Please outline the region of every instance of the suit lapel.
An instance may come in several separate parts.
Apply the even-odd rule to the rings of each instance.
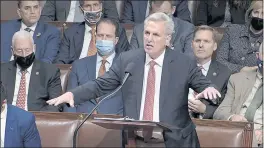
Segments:
[[[83,46],[84,39],[85,29],[85,22],[82,22],[79,26],[75,35],[74,36],[74,40],[75,56],[78,57],[79,57],[81,53]]]
[[[28,94],[27,101],[28,99],[27,106],[28,104],[28,110],[32,110],[29,108],[31,105],[29,104],[32,104],[33,99],[37,98],[36,96],[38,88],[36,88],[36,86],[40,86],[41,85],[37,84],[39,82],[40,78],[39,79],[40,71],[40,63],[37,61],[35,61],[33,65],[30,77],[30,81],[28,90]]]
[[[8,97],[7,102],[10,104],[12,104],[14,95],[14,92],[16,80],[16,74],[17,70],[16,63],[13,61],[12,61],[9,66],[8,69],[7,77],[8,76],[9,76],[8,80],[9,79],[7,84],[6,85],[7,89],[8,89],[7,93]]]
[[[238,92],[239,91],[241,92],[237,94],[240,94],[240,96],[238,96],[240,100],[238,106],[237,104],[236,113],[239,113],[241,109],[243,104],[247,99],[252,90],[252,89],[254,86],[256,79],[256,74],[258,73],[251,72],[249,73],[247,73],[246,76],[245,80],[242,80],[240,81],[244,81],[246,85],[241,86],[237,87],[239,88]]]
[[[218,66],[216,62],[212,60],[210,65],[209,68],[208,72],[206,76],[206,78],[207,78],[212,81],[214,81],[218,75],[219,74],[219,70]]]
[[[133,71],[132,76],[133,76],[135,80],[134,85],[134,89],[133,87],[134,92],[132,93],[136,94],[137,110],[138,120],[140,116],[141,101],[142,99],[142,94],[143,82],[144,76],[145,60],[146,55],[143,49],[142,51],[139,55],[135,60],[135,62],[134,62],[137,68],[135,69],[138,71]]]
[[[36,58],[42,57],[41,56],[41,51],[43,51],[42,49],[41,40],[41,36],[44,32],[44,24],[43,24],[39,21],[37,24],[36,28],[34,32],[33,38],[34,40],[35,45],[36,43],[36,52],[35,50]]]
[[[7,105],[7,114],[6,121],[5,136],[4,147],[12,147],[16,146],[13,144],[17,142],[13,141],[14,140],[16,140],[17,131],[16,127],[15,116],[12,109],[11,105]]]
[[[169,87],[171,74],[170,70],[176,69],[172,67],[175,66],[172,64],[175,58],[176,57],[173,57],[171,53],[170,54],[171,50],[172,49],[167,48],[165,52],[165,54],[163,62],[162,72],[160,85],[160,89],[159,104],[160,116],[162,111],[162,110],[165,100],[167,97],[168,92],[167,94],[169,88],[167,87]]]
[[[97,62],[96,64],[97,60],[97,55],[93,55],[95,56],[91,56],[86,60],[88,60],[86,66],[87,66],[86,70],[87,68],[87,72],[88,74],[89,80],[93,80],[96,79],[96,66]]]

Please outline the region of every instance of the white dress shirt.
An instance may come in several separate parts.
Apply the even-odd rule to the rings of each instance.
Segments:
[[[91,29],[93,28],[89,27],[86,23],[85,26],[85,30],[84,39],[83,46],[79,59],[83,59],[81,58],[87,57],[88,53],[88,49],[91,41],[92,36],[91,33]]]
[[[27,27],[21,20],[21,26],[20,30],[25,30],[23,29],[30,28],[32,31],[30,33],[32,37],[33,37],[37,24],[36,22],[34,25],[33,25],[29,27]]]
[[[159,104],[160,90],[161,78],[163,63],[165,53],[165,49],[164,51],[159,57],[154,60],[157,64],[154,66],[155,72],[155,89],[154,100],[153,117],[153,121],[157,122],[161,121],[159,119]],[[146,53],[146,58],[144,72],[143,86],[142,93],[141,105],[140,114],[140,120],[143,120],[143,116],[144,108],[146,93],[147,82],[149,69],[150,67],[149,62],[152,61],[151,57],[147,54]]]
[[[115,52],[113,53],[108,57],[106,58],[107,62],[105,64],[106,71],[108,71],[111,66],[113,62],[113,60],[115,56]],[[97,54],[96,70],[96,78],[97,78],[99,73],[100,67],[102,63],[103,58],[99,55]]]
[[[207,72],[208,73],[211,62],[211,60],[209,61],[203,65],[197,64],[197,66],[201,66],[204,68],[202,69],[201,70],[204,76],[207,76]],[[189,90],[188,99],[193,99],[195,97],[194,94],[194,89],[193,91],[190,87]]]
[[[76,2],[76,0],[71,0],[71,3],[68,16],[66,20],[66,22],[73,22],[74,20],[75,13],[75,9],[77,9]]]
[[[4,103],[5,107],[2,113],[1,114],[1,147],[4,147],[5,135],[6,122],[7,112],[7,105],[5,104]]]
[[[15,87],[13,100],[12,105],[16,106],[17,100],[20,84],[20,82],[22,75],[20,67],[17,64],[16,76],[15,83]],[[25,108],[26,112],[28,109],[27,101],[29,86],[31,73],[33,64],[27,69],[26,76],[26,93]]]

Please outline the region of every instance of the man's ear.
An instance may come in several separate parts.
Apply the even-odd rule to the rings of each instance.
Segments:
[[[21,11],[20,13],[21,9],[17,9],[17,13],[19,17],[20,19],[21,17]]]
[[[11,50],[13,56],[14,54],[14,49],[11,45]]]
[[[116,37],[115,40],[115,45],[118,43],[119,39],[119,37]]]
[[[167,35],[166,38],[166,46],[170,47],[171,46],[170,43],[172,36],[171,35]]]
[[[34,44],[33,47],[33,51],[35,54],[36,48],[36,44]]]
[[[174,14],[176,10],[176,6],[173,6],[172,9],[172,14]]]
[[[216,50],[218,46],[216,42],[214,44],[213,51],[217,51]]]

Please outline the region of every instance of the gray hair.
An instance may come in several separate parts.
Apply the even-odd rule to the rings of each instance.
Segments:
[[[200,31],[211,31],[213,35],[213,38],[214,42],[217,42],[216,32],[214,28],[206,25],[200,25],[202,26],[198,26],[195,28],[193,38],[195,37],[197,32]]]
[[[150,21],[157,22],[161,21],[165,22],[166,31],[165,29],[165,31],[167,35],[172,35],[172,34],[174,31],[174,23],[172,19],[167,15],[166,14],[161,12],[156,12],[158,13],[154,13],[150,15],[145,19],[144,24],[144,28]]]
[[[13,35],[12,40],[12,46],[14,49],[14,44],[16,39],[24,38],[28,38],[32,43],[33,45],[34,43],[34,42],[33,38],[30,33],[24,30],[21,30],[17,32]]]

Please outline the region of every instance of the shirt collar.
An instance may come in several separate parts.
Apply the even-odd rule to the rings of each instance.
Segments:
[[[5,119],[7,115],[7,104],[5,102],[4,107],[5,105],[3,112],[1,114],[1,119]]]
[[[29,28],[34,32],[36,28],[37,24],[38,23],[36,23],[30,27],[26,26],[21,20],[21,27],[23,30],[27,28]]]
[[[163,66],[163,62],[165,54],[165,49],[163,52],[159,57],[154,60],[154,61],[155,61],[158,66],[162,67]],[[150,54],[146,54],[146,60],[145,65],[148,65],[151,60],[152,62],[153,59],[148,55]]]
[[[32,65],[26,69],[27,73],[31,74],[32,68],[34,63],[32,63]],[[17,69],[18,67],[17,73],[20,74],[21,74],[21,68],[17,63]]]
[[[114,51],[111,55],[106,58],[107,63],[110,63],[111,64],[116,54]],[[102,63],[100,62],[104,59],[98,54],[97,55],[97,63]]]
[[[86,33],[91,31],[92,29],[90,26],[85,23],[85,31]]]
[[[196,65],[201,66],[202,66],[205,71],[208,71],[211,63],[211,60],[206,63],[202,65],[198,64]]]

